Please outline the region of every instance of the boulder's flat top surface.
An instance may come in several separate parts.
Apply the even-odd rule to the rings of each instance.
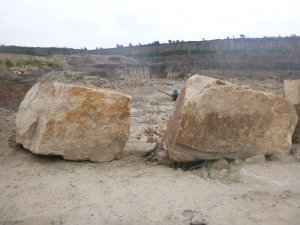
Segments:
[[[300,163],[288,158],[284,161],[267,162],[253,165],[244,165],[241,169],[238,181],[226,183],[216,180],[204,179],[191,171],[184,172],[180,169],[175,170],[171,168],[149,164],[145,164],[142,154],[154,145],[135,139],[137,135],[149,124],[165,123],[173,109],[174,104],[168,96],[156,91],[159,89],[168,91],[171,87],[167,85],[161,85],[153,81],[152,85],[124,91],[133,96],[133,103],[131,123],[131,137],[126,146],[124,155],[120,160],[107,163],[73,162],[65,161],[59,158],[36,156],[27,151],[14,148],[14,113],[2,110],[0,112],[0,224],[16,224],[21,225],[36,224],[73,224],[110,224],[153,224],[176,225],[189,224],[191,218],[195,215],[206,218],[209,225],[229,225],[236,224],[251,225],[294,225],[299,223],[300,205]]]

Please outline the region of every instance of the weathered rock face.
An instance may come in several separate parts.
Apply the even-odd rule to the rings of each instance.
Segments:
[[[204,76],[195,75],[188,80],[180,94],[177,103],[175,111],[168,123],[165,138],[165,144],[168,150],[169,157],[175,161],[182,162],[196,161],[200,159],[242,158],[242,159],[261,154],[266,154],[270,155],[275,154],[289,153],[291,146],[291,137],[298,119],[294,106],[284,98],[263,92],[254,91],[248,88],[235,85]]]
[[[130,97],[126,95],[110,91],[54,82],[36,83],[30,90],[29,90],[19,108],[16,118],[16,141],[34,153],[45,155],[60,155],[69,160],[89,160],[95,162],[104,162],[113,160],[123,149],[129,136],[130,118]]]
[[[298,118],[300,118],[300,83],[300,79],[298,80],[286,80],[284,81],[284,85],[285,97],[294,104],[295,107],[298,115]],[[300,119],[299,120],[293,135],[293,141],[297,143],[300,143]]]

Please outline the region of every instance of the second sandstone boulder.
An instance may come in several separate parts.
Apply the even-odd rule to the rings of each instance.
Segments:
[[[289,153],[291,146],[291,138],[298,119],[294,106],[284,98],[267,93],[255,91],[248,88],[235,85],[205,76],[195,75],[187,81],[177,100],[177,103],[175,111],[168,123],[166,131],[165,142],[170,158],[179,162],[188,162],[206,159],[218,159],[225,158],[234,159],[239,158],[243,159],[261,154],[269,155],[276,154],[285,154]]]
[[[112,160],[122,151],[129,136],[130,120],[130,97],[126,95],[111,91],[102,89],[91,88],[69,84],[65,84],[54,82],[36,83],[30,90],[29,90],[19,108],[16,118],[16,141],[34,153],[45,155],[60,155],[69,160],[88,160],[96,162],[103,162]]]
[[[285,97],[294,104],[295,107],[299,118],[300,116],[300,79],[296,80],[286,80],[284,81],[284,85]],[[293,136],[293,141],[296,143],[300,143],[300,119],[298,119],[298,123],[295,129]]]

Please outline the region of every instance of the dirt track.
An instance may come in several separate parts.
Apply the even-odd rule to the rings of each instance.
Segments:
[[[2,191],[0,197],[0,224],[132,224],[189,224],[192,216],[197,215],[207,220],[210,225],[248,224],[275,225],[294,225],[299,224],[300,206],[300,163],[295,161],[291,156],[280,160],[253,165],[243,165],[238,174],[237,179],[233,182],[222,182],[218,180],[206,179],[199,176],[196,171],[184,171],[150,163],[146,163],[143,154],[153,148],[153,144],[137,140],[137,136],[148,125],[159,123],[166,123],[169,115],[173,111],[174,104],[169,97],[157,91],[158,89],[171,90],[173,86],[163,85],[158,81],[149,86],[133,88],[124,88],[124,92],[131,94],[133,98],[131,137],[127,144],[125,151],[121,159],[106,163],[75,162],[65,161],[57,157],[41,157],[32,154],[26,150],[15,148],[14,139],[14,113],[4,110],[0,110],[0,187]]]

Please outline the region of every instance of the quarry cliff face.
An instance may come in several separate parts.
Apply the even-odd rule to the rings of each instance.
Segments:
[[[222,40],[200,41],[179,42],[168,44],[144,45],[128,47],[124,47],[103,49],[98,51],[103,54],[114,55],[139,55],[153,53],[160,53],[168,51],[181,50],[215,51],[218,52],[227,51],[248,50],[273,51],[278,50],[295,52],[299,51],[300,45],[300,37],[287,37],[285,38],[249,38],[227,39]],[[298,52],[299,57],[300,52]]]
[[[269,71],[274,70],[300,70],[300,38],[296,37],[288,38],[258,38],[252,39],[248,38],[232,39],[205,41],[177,42],[179,43],[165,44],[147,45],[128,47],[123,47],[107,49],[101,49],[100,54],[117,55],[121,55],[130,56],[147,62],[156,63],[165,63],[172,71],[183,72],[191,70],[206,70],[211,69],[234,70],[265,70]]]
[[[76,70],[90,74],[107,78],[124,76],[124,75],[137,78],[157,77],[164,78],[182,78],[196,73],[215,77],[221,79],[236,77],[244,77],[258,79],[276,79],[281,81],[287,79],[300,79],[300,37],[296,37],[260,38],[244,38],[204,41],[174,42],[167,44],[161,44],[155,41],[153,44],[114,48],[89,50],[85,49],[51,48],[31,48],[12,46],[0,46],[0,52],[20,53],[25,54],[30,50],[30,55],[39,55],[48,56],[61,54],[69,59],[68,64]]]

